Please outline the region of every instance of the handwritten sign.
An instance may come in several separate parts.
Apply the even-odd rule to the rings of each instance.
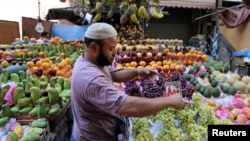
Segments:
[[[177,93],[181,94],[181,83],[179,81],[175,81],[173,82],[165,82],[165,87],[166,95],[169,96],[175,94],[179,94]]]

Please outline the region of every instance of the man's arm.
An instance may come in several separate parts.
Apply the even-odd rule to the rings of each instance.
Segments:
[[[138,73],[137,69],[124,69],[119,71],[113,72],[111,74],[112,78],[114,82],[124,82],[134,78],[138,75]]]
[[[125,69],[120,71],[112,72],[111,75],[114,82],[124,82],[132,79],[136,77],[136,76],[140,76],[146,78],[150,77],[154,75],[157,75],[158,73],[156,71],[149,68],[135,68],[131,69]]]
[[[127,97],[124,102],[121,106],[117,111],[119,113],[129,117],[139,117],[148,116],[153,114],[166,108],[170,107],[177,108],[181,108],[184,104],[184,102],[182,96],[179,94],[175,94],[167,97],[149,98],[146,98],[130,96]]]

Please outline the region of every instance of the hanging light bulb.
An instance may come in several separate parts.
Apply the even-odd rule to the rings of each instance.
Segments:
[[[38,0],[38,21],[36,26],[35,29],[37,32],[41,33],[45,30],[44,29],[41,18],[40,17],[40,0]]]
[[[38,18],[38,21],[36,26],[35,29],[37,32],[42,33],[44,30],[44,28],[41,20],[39,16]]]

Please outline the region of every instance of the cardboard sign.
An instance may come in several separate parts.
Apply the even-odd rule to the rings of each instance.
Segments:
[[[180,81],[174,81],[172,82],[165,82],[165,86],[166,96],[169,96],[175,94],[179,94],[177,93],[181,94],[181,85]]]

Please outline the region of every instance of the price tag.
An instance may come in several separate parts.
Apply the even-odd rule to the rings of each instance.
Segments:
[[[169,96],[175,94],[179,94],[177,93],[181,94],[181,85],[180,81],[175,81],[173,82],[165,82],[165,87],[166,95]]]

